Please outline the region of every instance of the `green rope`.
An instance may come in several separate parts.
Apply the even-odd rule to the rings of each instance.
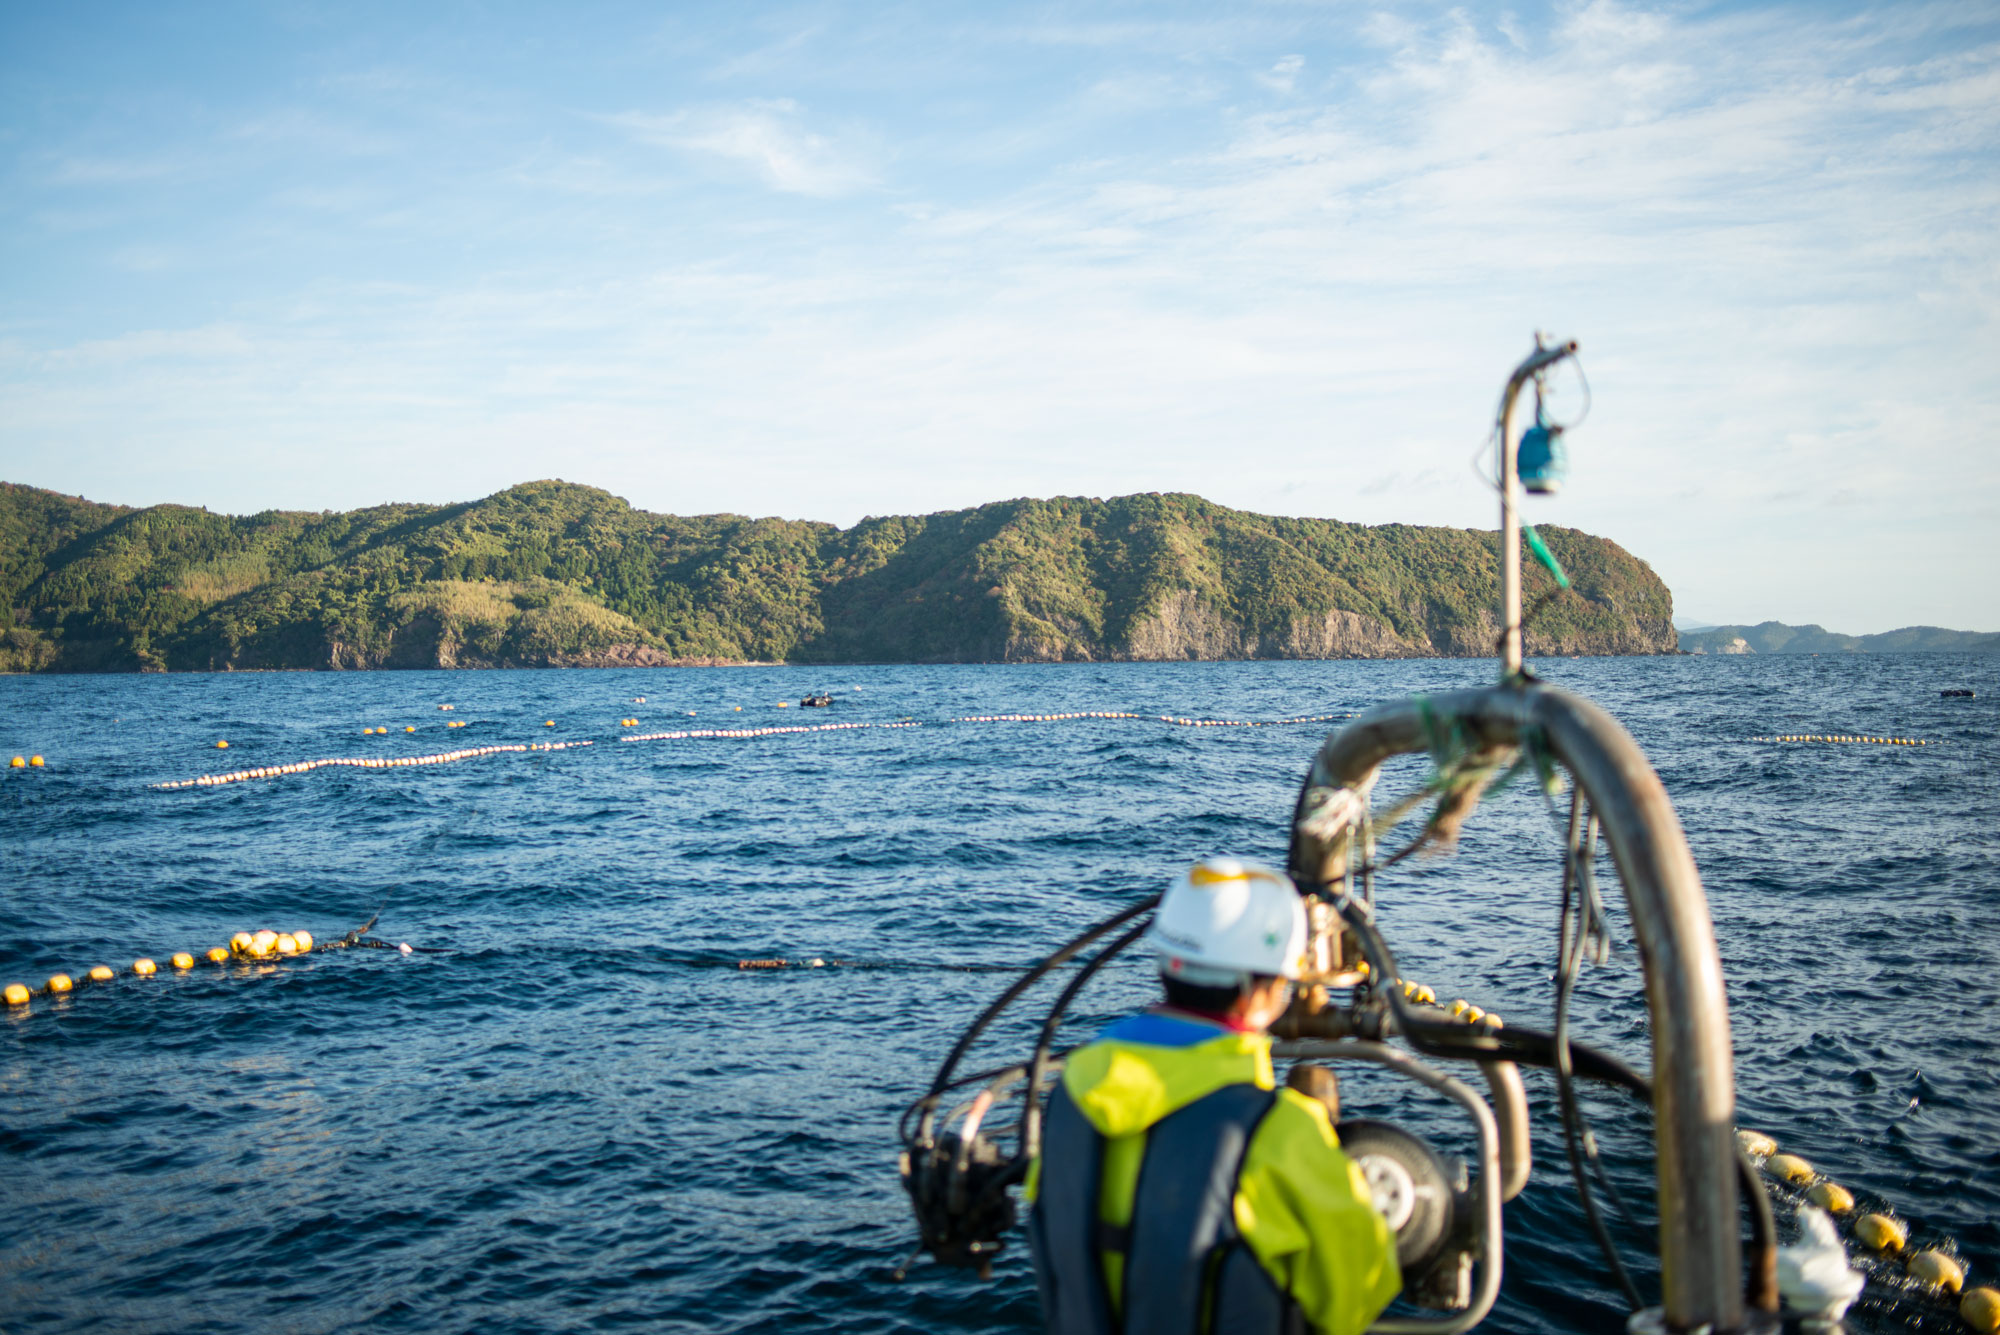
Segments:
[[[1555,579],[1559,588],[1567,590],[1571,587],[1569,579],[1559,563],[1540,537],[1534,526],[1526,524],[1523,529],[1530,551]]]

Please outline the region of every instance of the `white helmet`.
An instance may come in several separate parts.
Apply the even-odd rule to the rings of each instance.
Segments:
[[[1161,973],[1197,986],[1225,987],[1239,984],[1246,975],[1258,974],[1297,979],[1302,972],[1308,932],[1305,905],[1289,878],[1269,868],[1227,859],[1211,859],[1196,863],[1165,893],[1148,937],[1157,952]]]

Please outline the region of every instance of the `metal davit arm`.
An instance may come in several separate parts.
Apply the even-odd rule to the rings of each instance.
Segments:
[[[1733,1120],[1733,1065],[1724,984],[1709,909],[1684,833],[1660,780],[1633,739],[1608,713],[1579,697],[1541,684],[1499,686],[1387,703],[1369,711],[1323,743],[1301,796],[1293,833],[1292,872],[1304,882],[1330,885],[1347,874],[1352,820],[1312,820],[1314,812],[1358,811],[1360,802],[1329,803],[1314,789],[1365,793],[1381,763],[1392,756],[1429,749],[1425,717],[1455,719],[1481,744],[1510,747],[1531,733],[1567,768],[1597,814],[1623,884],[1640,955],[1651,1022],[1664,1314],[1671,1329],[1735,1330],[1745,1319]]]

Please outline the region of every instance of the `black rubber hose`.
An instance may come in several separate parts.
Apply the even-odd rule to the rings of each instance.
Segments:
[[[931,1104],[925,1110],[918,1134],[920,1139],[928,1138],[936,1098],[951,1085],[951,1074],[966,1052],[988,1025],[1040,978],[1070,960],[1097,939],[1157,906],[1161,895],[1154,894],[1087,929],[1057,951],[1046,957],[1017,980],[986,1008],[960,1038],[942,1065],[926,1099]]]
[[[1573,1079],[1573,1050],[1568,1034],[1568,1014],[1576,977],[1582,963],[1583,935],[1581,922],[1572,936],[1571,909],[1573,888],[1581,917],[1583,888],[1577,874],[1581,793],[1578,789],[1572,800],[1566,837],[1558,938],[1557,993],[1552,1051],[1566,1151],[1576,1192],[1587,1223],[1631,1311],[1639,1310],[1643,1304],[1597,1208],[1583,1164],[1584,1119],[1576,1098]],[[1585,843],[1594,842],[1596,824],[1593,816],[1586,825]]]
[[[1134,927],[1102,950],[1071,980],[1050,1010],[1038,1039],[1028,1071],[1028,1080],[1018,1157],[1025,1162],[1038,1155],[1041,1117],[1041,1106],[1037,1095],[1056,1034],[1065,1013],[1079,992],[1105,963],[1142,937],[1151,927],[1150,920]]]

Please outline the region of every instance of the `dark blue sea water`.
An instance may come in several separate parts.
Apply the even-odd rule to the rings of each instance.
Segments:
[[[1030,1280],[1014,1252],[991,1285],[932,1268],[886,1283],[914,1236],[893,1172],[893,1117],[1005,975],[1207,853],[1281,859],[1294,788],[1325,725],[1193,730],[1140,721],[945,725],[965,713],[1115,710],[1253,720],[1360,708],[1390,696],[1485,682],[1490,663],[1416,662],[0,678],[0,753],[43,753],[45,770],[0,771],[0,983],[209,946],[239,929],[304,927],[327,941],[383,908],[379,932],[420,952],[344,951],[272,968],[227,967],[120,980],[0,1017],[0,1327],[8,1331],[1029,1330],[1037,1321]],[[1704,872],[1730,983],[1742,1119],[1963,1256],[1975,1282],[2000,1280],[2000,938],[1999,663],[1988,657],[1557,660],[1539,670],[1619,714],[1663,773]],[[1548,1021],[1558,847],[1540,798],[1523,786],[1493,800],[1452,858],[1407,863],[1381,885],[1387,928],[1409,974],[1526,1023]],[[1571,1195],[1546,1080],[1530,1075],[1539,1138],[1536,1180],[1508,1210],[1508,1280],[1494,1331],[1615,1330],[1620,1311]],[[592,737],[596,747],[403,770],[336,769],[221,788],[160,792],[148,784],[248,764]],[[1630,950],[1584,978],[1579,1032],[1645,1064],[1643,1011]],[[1649,1229],[1647,1122],[1609,1095],[1589,1101],[1617,1180]],[[619,744],[623,717],[642,727],[918,720],[926,727]],[[1437,1106],[1365,1073],[1348,1082],[1350,1111],[1402,1118],[1449,1149],[1463,1137]],[[1144,961],[1110,968],[1071,1037],[1146,995]],[[1875,1326],[1951,1329],[1949,1313],[1877,1285]],[[1930,748],[1753,743],[1778,731],[1923,736]],[[823,958],[826,968],[741,973],[745,957]],[[840,697],[831,711],[773,708],[823,685]],[[1615,1225],[1635,1263],[1649,1239]]]

